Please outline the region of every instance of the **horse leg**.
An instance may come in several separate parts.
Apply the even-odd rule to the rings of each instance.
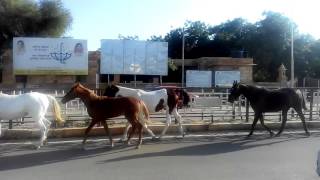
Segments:
[[[159,138],[159,139],[163,138],[161,137],[166,134],[166,132],[170,125],[172,120],[171,117],[171,115],[169,113],[169,108],[166,108],[166,123],[164,128]]]
[[[139,138],[138,144],[136,148],[139,149],[141,147],[142,141],[142,131],[143,133],[142,129],[143,131],[142,126],[139,122],[137,125],[138,126]]]
[[[141,116],[140,114],[138,121],[139,119],[139,122],[143,129],[149,133],[149,135],[153,138],[151,139],[155,139],[155,134],[151,131],[153,130],[149,129],[143,117],[143,115]]]
[[[136,127],[136,122],[132,122],[134,123],[131,123],[131,127],[132,126],[128,133],[127,144],[128,145],[130,145],[130,140],[135,131]]]
[[[46,138],[46,133],[47,129],[46,126],[42,120],[42,119],[40,116],[38,119],[38,124],[40,128],[41,134],[41,136],[39,144],[36,148],[38,149],[42,146],[44,141]]]
[[[43,122],[43,123],[46,127],[44,134],[45,134],[43,138],[43,144],[47,144],[47,135],[49,131],[51,123],[49,120],[44,117],[42,118]]]
[[[125,141],[127,137],[129,128],[131,127],[131,125],[128,121],[126,124],[126,125],[123,135],[122,139],[119,140],[121,141]]]
[[[282,109],[282,123],[280,127],[279,132],[275,135],[277,136],[281,136],[279,135],[283,132],[287,119],[287,115],[288,109],[284,109],[283,111]]]
[[[182,139],[185,135],[182,125],[182,121],[181,123],[182,118],[180,114],[178,113],[177,108],[174,108],[173,110],[173,114],[175,118],[175,120],[176,118],[179,124],[179,129],[182,137]]]
[[[271,137],[274,135],[274,134],[269,127],[264,124],[264,117],[262,113],[259,118],[260,118],[260,122],[263,127],[269,132]]]
[[[94,119],[93,119],[90,124],[85,131],[84,140],[83,138],[82,145],[84,145],[85,144],[88,136],[88,134],[92,128],[96,123],[98,121],[94,121]]]
[[[302,112],[301,107],[299,110],[295,109],[299,116],[302,122],[303,126],[304,129],[307,136],[310,136],[310,132],[308,130],[305,122],[305,118]]]
[[[254,120],[251,127],[250,134],[249,132],[248,137],[250,137],[253,133],[255,127],[258,120],[261,115],[261,113],[255,113]]]
[[[104,121],[101,121],[102,125],[103,125],[107,135],[109,136],[109,140],[111,144],[111,147],[114,147],[114,144],[111,133],[110,134],[109,129],[106,121],[102,120]]]
[[[51,122],[47,119],[44,117],[43,117],[45,124],[46,122],[47,127],[50,127],[51,126]]]

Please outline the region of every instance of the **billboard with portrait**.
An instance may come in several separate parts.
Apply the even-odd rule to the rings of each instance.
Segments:
[[[62,38],[37,38],[17,37],[13,39],[13,71],[15,75],[88,75],[88,60],[87,41],[85,40]]]
[[[168,42],[139,41],[135,40],[111,40],[101,40],[101,51],[100,74],[130,74],[153,75],[168,75]]]

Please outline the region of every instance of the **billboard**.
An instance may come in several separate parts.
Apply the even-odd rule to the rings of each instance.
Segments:
[[[88,61],[87,40],[60,38],[35,38],[17,37],[13,39],[13,71],[15,75],[88,75]]]
[[[168,43],[166,42],[139,41],[133,40],[101,40],[101,50],[100,73],[103,74],[130,74],[153,75],[168,75]]]
[[[215,85],[218,86],[232,86],[234,81],[240,82],[240,71],[215,71]]]
[[[208,88],[212,86],[212,71],[205,71],[191,70],[187,70],[186,73],[186,87],[197,87]]]

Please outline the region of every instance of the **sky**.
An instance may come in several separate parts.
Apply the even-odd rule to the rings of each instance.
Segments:
[[[194,21],[201,21],[212,26],[217,25],[232,19],[241,17],[251,22],[256,22],[263,19],[262,13],[265,11],[271,11],[278,12],[292,19],[298,26],[298,32],[312,35],[315,39],[320,39],[320,28],[319,17],[320,0],[62,0],[64,7],[69,9],[73,18],[73,22],[70,29],[63,35],[77,39],[86,39],[88,42],[88,50],[97,50],[100,46],[100,39],[118,39],[119,35],[128,36],[138,36],[140,40],[147,40],[153,35],[160,36],[164,36],[172,30],[183,26],[187,20]]]

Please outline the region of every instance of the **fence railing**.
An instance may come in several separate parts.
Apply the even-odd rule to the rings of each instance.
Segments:
[[[178,110],[183,117],[185,123],[209,123],[229,121],[248,122],[253,119],[254,113],[247,100],[243,97],[233,104],[227,103],[228,95],[228,89],[223,90],[225,91],[204,93],[202,92],[195,92],[191,93],[192,97],[192,100],[190,108]],[[65,126],[69,127],[82,125],[86,126],[90,119],[83,104],[80,99],[75,99],[63,105],[61,103],[62,113],[66,121]],[[311,121],[315,120],[319,120],[320,102],[320,89],[316,88],[302,88],[302,90],[306,99],[308,110],[304,111],[304,114],[307,120]],[[28,127],[36,123],[29,117],[25,117],[17,120],[2,120],[4,127],[10,129],[17,125],[20,126],[22,125]],[[281,112],[276,112],[274,113],[265,113],[264,116],[265,120],[273,121],[276,122],[281,121]],[[166,118],[165,113],[160,113],[150,114],[150,116],[152,121],[156,123],[159,122],[164,122]],[[60,90],[54,90],[49,93],[55,96],[59,101],[64,95],[66,91]],[[121,116],[119,117],[110,119],[109,123],[123,123],[127,121]],[[288,114],[288,120],[293,119],[297,119],[298,117],[296,113],[290,110]],[[47,119],[53,119],[53,115],[51,111],[47,115]],[[5,92],[11,94],[19,94],[24,93],[17,91]],[[52,127],[56,127],[54,123]]]

